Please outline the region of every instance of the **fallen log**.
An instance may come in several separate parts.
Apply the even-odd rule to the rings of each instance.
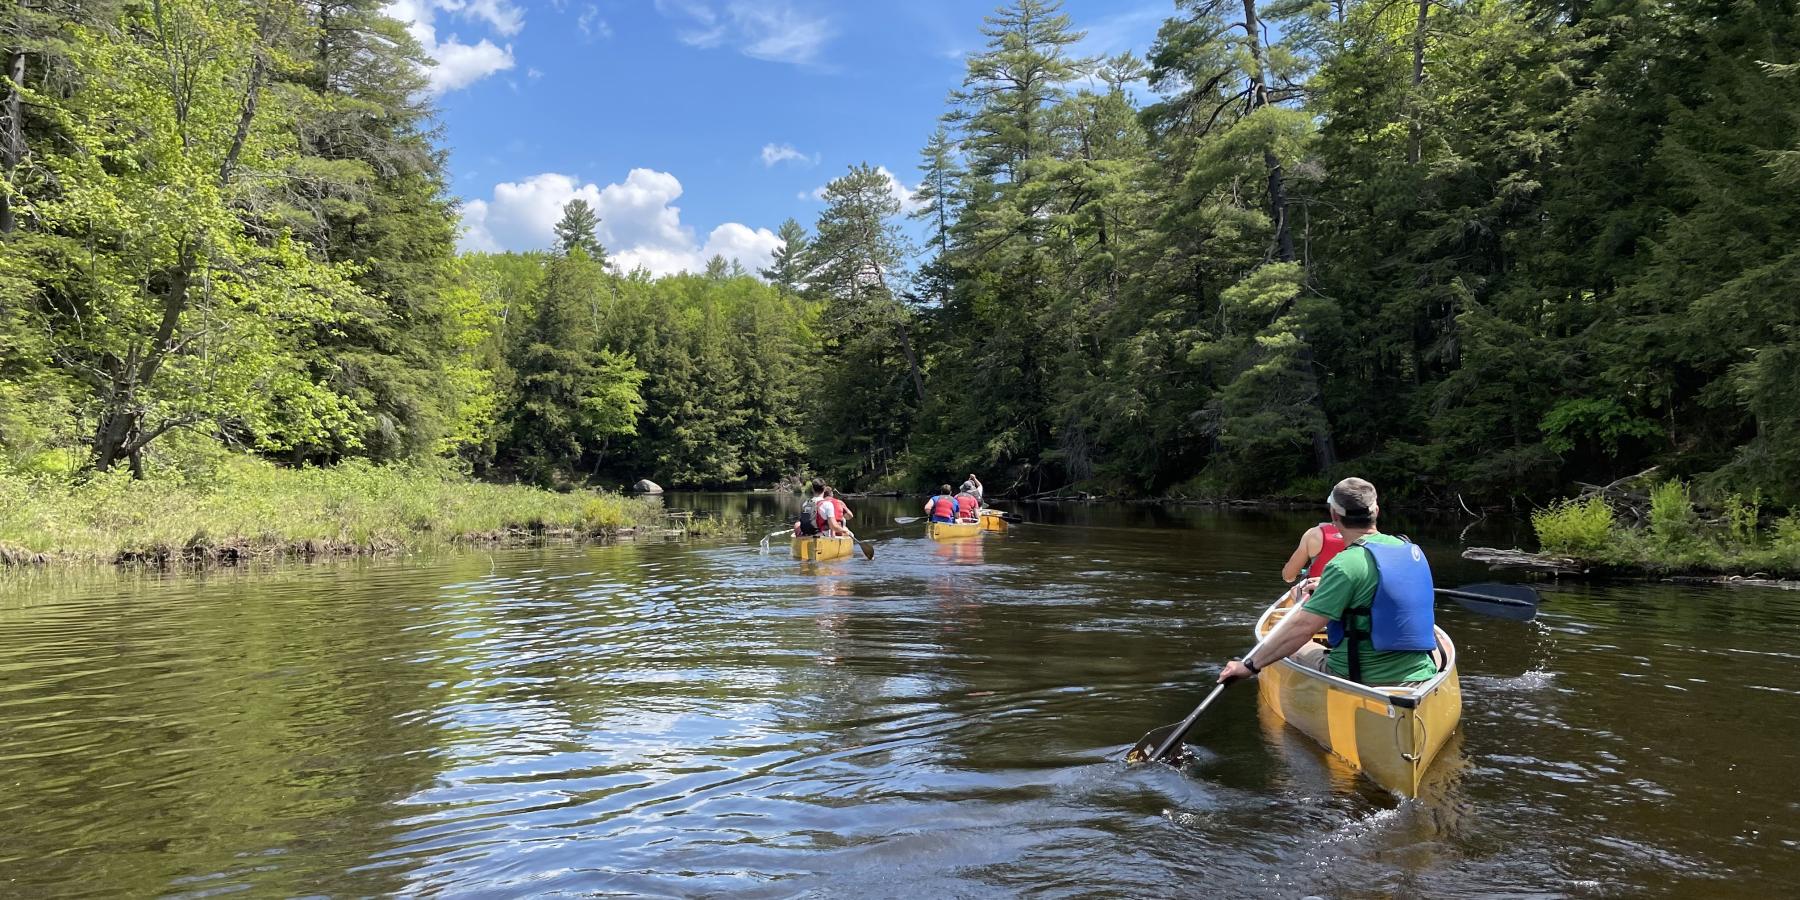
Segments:
[[[1504,549],[1481,547],[1471,547],[1463,551],[1462,557],[1472,561],[1485,563],[1496,568],[1508,568],[1562,575],[1576,575],[1587,574],[1590,570],[1589,566],[1576,559],[1529,552],[1517,549]]]
[[[1772,588],[1786,590],[1800,590],[1800,580],[1777,579],[1758,576],[1723,575],[1719,576],[1670,576],[1662,579],[1667,582],[1691,584],[1704,584]]]

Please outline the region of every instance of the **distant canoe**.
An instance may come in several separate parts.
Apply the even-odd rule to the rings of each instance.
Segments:
[[[934,540],[958,539],[978,536],[982,529],[981,523],[977,521],[950,523],[930,522],[927,526],[927,536]]]
[[[832,536],[802,537],[796,536],[792,538],[792,557],[799,560],[822,561],[851,557],[855,543],[851,537]]]
[[[1435,634],[1446,665],[1433,679],[1416,687],[1370,687],[1305,667],[1288,658],[1264,669],[1258,678],[1261,701],[1283,719],[1385,788],[1407,797],[1417,796],[1425,772],[1459,725],[1461,709],[1460,683],[1457,672],[1457,651],[1448,634],[1438,627]],[[1291,591],[1269,606],[1254,627],[1258,642],[1293,608]]]

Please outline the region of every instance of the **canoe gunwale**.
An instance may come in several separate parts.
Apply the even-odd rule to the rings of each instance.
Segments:
[[[1288,657],[1277,663],[1294,671],[1322,681],[1336,689],[1403,708],[1414,708],[1439,688],[1456,670],[1457,650],[1449,635],[1441,628],[1434,625],[1434,631],[1439,647],[1444,653],[1444,663],[1434,677],[1422,684],[1404,691],[1394,688],[1384,689],[1371,687],[1322,671],[1303,666]],[[1252,632],[1259,641],[1275,626],[1268,623],[1272,616],[1283,609],[1292,594],[1290,590],[1279,596],[1259,617]]]

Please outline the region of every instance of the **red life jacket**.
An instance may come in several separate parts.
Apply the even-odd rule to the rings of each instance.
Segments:
[[[957,504],[955,499],[948,495],[937,495],[931,499],[931,511],[930,515],[934,518],[955,519],[957,510]]]
[[[980,501],[970,494],[962,493],[956,497],[960,518],[975,518],[978,514]]]
[[[815,506],[815,519],[817,528],[822,532],[828,531],[832,519],[840,517],[835,508],[836,501],[831,498],[821,498]]]
[[[1306,572],[1308,577],[1320,577],[1329,561],[1348,546],[1346,539],[1341,530],[1331,523],[1327,522],[1319,525],[1323,540],[1322,549],[1314,558]]]

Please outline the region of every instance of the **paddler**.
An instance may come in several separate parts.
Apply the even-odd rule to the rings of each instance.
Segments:
[[[1304,532],[1296,549],[1282,569],[1283,582],[1292,583],[1304,573],[1308,578],[1317,579],[1331,559],[1348,546],[1343,531],[1330,521],[1318,524]]]
[[[1436,676],[1432,575],[1423,552],[1409,541],[1381,533],[1376,526],[1379,513],[1375,486],[1360,478],[1346,478],[1333,487],[1327,498],[1331,526],[1341,535],[1346,545],[1323,565],[1320,575],[1299,585],[1301,605],[1289,613],[1247,659],[1229,661],[1217,679],[1224,684],[1255,676],[1260,670],[1290,657],[1298,664],[1367,685],[1414,685]],[[1327,631],[1330,650],[1311,640],[1322,629]]]
[[[972,492],[969,484],[965,483],[955,498],[959,519],[963,521],[979,521],[981,502],[980,498]]]
[[[948,484],[942,484],[937,493],[927,500],[924,506],[924,511],[931,521],[937,523],[953,523],[957,520],[958,508],[956,498]]]

